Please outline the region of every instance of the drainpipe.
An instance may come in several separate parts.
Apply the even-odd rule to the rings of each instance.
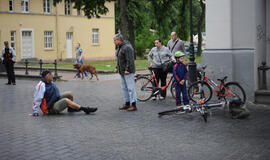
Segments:
[[[56,58],[58,61],[59,58],[59,54],[58,56],[59,52],[59,40],[58,36],[59,38],[58,27],[58,11],[57,7],[58,9],[58,5],[57,3],[55,7],[56,9],[55,23],[55,27],[56,35],[55,33],[56,37]]]

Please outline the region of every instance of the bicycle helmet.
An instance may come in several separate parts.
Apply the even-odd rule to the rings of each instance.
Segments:
[[[175,52],[174,57],[177,58],[185,56],[186,55],[182,52],[180,51],[176,51],[178,52]]]

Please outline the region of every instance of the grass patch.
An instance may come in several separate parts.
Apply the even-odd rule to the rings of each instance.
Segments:
[[[97,70],[114,70],[116,65],[116,60],[104,60],[100,61],[87,61],[83,63],[85,64],[89,64],[96,67]],[[148,65],[148,60],[144,58],[137,58],[135,62],[136,68],[137,69],[147,69]],[[63,68],[72,69],[73,67],[74,62],[58,62],[57,67],[58,68]],[[43,67],[46,68],[50,67],[52,68],[55,66],[52,64],[44,64]],[[201,63],[201,57],[196,56],[196,63]],[[28,65],[31,67],[39,67],[38,63],[37,65]],[[189,58],[189,57],[190,56],[186,57]]]

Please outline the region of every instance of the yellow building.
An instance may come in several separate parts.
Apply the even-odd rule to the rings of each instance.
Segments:
[[[113,37],[115,32],[114,11],[114,3],[105,3],[109,11],[106,15],[102,15],[101,18],[96,18],[88,19],[84,16],[82,11],[73,8],[73,4],[69,2],[63,2],[56,5],[58,6],[53,6],[53,0],[0,0],[0,49],[4,47],[3,42],[7,40],[16,51],[17,55],[17,61],[28,58],[33,58],[47,60],[52,60],[56,59],[61,60],[76,58],[75,52],[75,48],[78,43],[80,43],[84,54],[84,58],[88,60],[103,59],[114,59],[114,50]]]

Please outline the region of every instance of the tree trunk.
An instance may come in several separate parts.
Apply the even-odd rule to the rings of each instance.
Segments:
[[[186,41],[188,40],[188,35],[189,31],[188,26],[187,8],[188,0],[183,0],[183,2],[181,6],[180,17],[180,23],[179,38]]]
[[[134,49],[134,58],[136,59],[135,43],[135,40],[134,27],[133,21],[130,17],[128,20],[128,26],[129,40],[131,44]]]
[[[127,0],[120,0],[120,16],[121,14],[120,27],[121,33],[123,36],[125,40],[127,37],[127,30],[128,32],[127,24],[128,22],[127,21],[126,6],[127,8],[126,1]]]
[[[202,25],[204,20],[205,14],[205,3],[204,5],[203,0],[200,0],[201,12],[201,13],[198,24],[198,49],[197,47],[198,51],[197,55],[200,56],[201,56],[202,50],[201,48],[202,44],[202,33],[201,35]]]

